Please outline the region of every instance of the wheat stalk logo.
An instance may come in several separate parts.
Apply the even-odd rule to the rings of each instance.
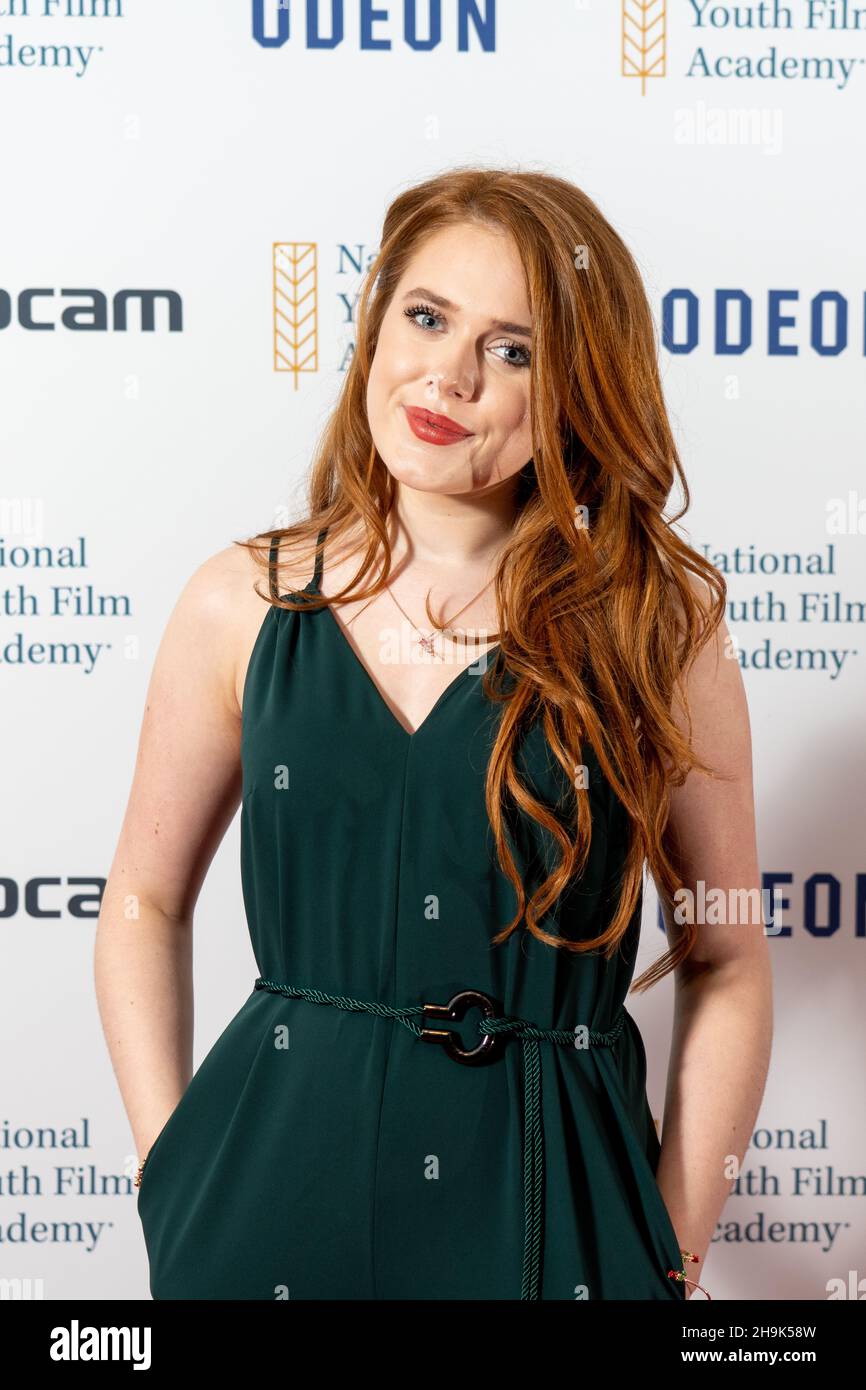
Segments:
[[[274,371],[291,371],[294,375],[294,386],[298,390],[298,374],[318,371],[317,342],[317,248],[315,243],[289,243],[273,243]]]
[[[665,0],[622,0],[622,59],[621,74],[626,77],[639,77],[642,82],[642,95],[646,95],[646,82],[648,78],[666,76],[666,13]]]

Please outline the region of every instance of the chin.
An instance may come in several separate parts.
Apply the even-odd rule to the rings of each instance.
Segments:
[[[403,455],[389,457],[381,455],[389,473],[397,482],[416,489],[433,491],[440,488],[447,470],[438,470],[428,461],[419,459],[407,458]]]
[[[462,489],[457,489],[444,478],[434,478],[425,473],[405,472],[392,472],[391,476],[401,486],[421,493],[438,494],[451,494]]]

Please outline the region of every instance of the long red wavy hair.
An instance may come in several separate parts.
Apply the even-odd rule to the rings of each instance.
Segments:
[[[546,173],[469,167],[450,170],[403,191],[387,209],[378,253],[364,280],[358,305],[355,353],[311,465],[306,519],[243,541],[265,570],[273,536],[313,558],[318,532],[327,526],[330,544],[361,523],[368,542],[353,581],[333,597],[306,595],[306,607],[373,596],[389,582],[391,555],[385,523],[396,497],[396,484],[375,449],[367,417],[366,388],[382,319],[403,272],[423,241],[445,227],[468,222],[510,232],[522,261],[533,323],[530,388],[533,456],[519,475],[516,520],[494,582],[503,633],[501,656],[484,675],[486,693],[503,707],[486,779],[486,804],[501,867],[517,892],[518,912],[491,940],[502,943],[521,924],[550,947],[614,954],[636,908],[646,861],[659,885],[672,895],[680,885],[663,843],[671,790],[693,769],[717,775],[699,759],[671,713],[676,693],[689,716],[683,677],[724,616],[726,588],[722,575],[672,529],[691,501],[664,404],[654,323],[639,270],[624,242],[588,196],[571,182]],[[539,716],[550,748],[571,786],[587,740],[628,816],[630,837],[615,914],[604,932],[591,940],[567,940],[542,928],[540,920],[587,861],[592,828],[588,796],[575,793],[569,815],[559,819],[519,780],[515,756],[521,729]],[[562,856],[528,901],[505,833],[510,806],[537,820],[555,839]],[[634,991],[649,988],[689,955],[698,929],[687,923],[672,947],[633,983]],[[676,476],[684,493],[681,510],[667,519],[663,512]],[[507,697],[492,678],[503,662],[516,681]],[[363,584],[382,556],[380,580]],[[290,609],[300,604],[282,596],[275,601]]]

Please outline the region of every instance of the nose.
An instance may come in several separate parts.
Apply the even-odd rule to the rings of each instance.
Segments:
[[[426,375],[426,394],[428,399],[433,400],[439,396],[446,397],[452,396],[461,399],[471,399],[477,387],[478,369],[474,356],[468,349],[464,351],[455,349],[450,360],[444,364],[440,358],[436,367],[429,369]]]

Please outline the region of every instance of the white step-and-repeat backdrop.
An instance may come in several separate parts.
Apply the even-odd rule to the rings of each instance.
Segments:
[[[128,794],[147,680],[166,619],[186,579],[208,555],[299,510],[307,461],[352,356],[355,300],[389,201],[402,187],[455,164],[523,165],[570,177],[598,202],[637,256],[659,324],[664,385],[694,501],[681,526],[730,581],[730,619],[750,699],[763,886],[775,891],[782,928],[772,939],[777,1025],[767,1092],[739,1180],[726,1206],[701,1279],[716,1299],[866,1297],[866,1123],[864,1095],[866,529],[864,114],[866,110],[866,12],[846,0],[724,5],[710,0],[291,0],[12,0],[0,8],[0,128],[3,132],[0,303],[3,768],[0,1161],[0,1276],[4,1297],[147,1298],[147,1269],[132,1180],[136,1158],[94,1003],[93,928]],[[248,995],[255,969],[242,911],[237,818],[210,869],[196,917],[196,1065]],[[673,999],[671,981],[628,1003],[647,1041],[651,1110],[661,1118]],[[312,264],[309,334],[294,346],[281,328],[280,260],[303,255]],[[639,971],[665,949],[654,897],[648,893]]]

